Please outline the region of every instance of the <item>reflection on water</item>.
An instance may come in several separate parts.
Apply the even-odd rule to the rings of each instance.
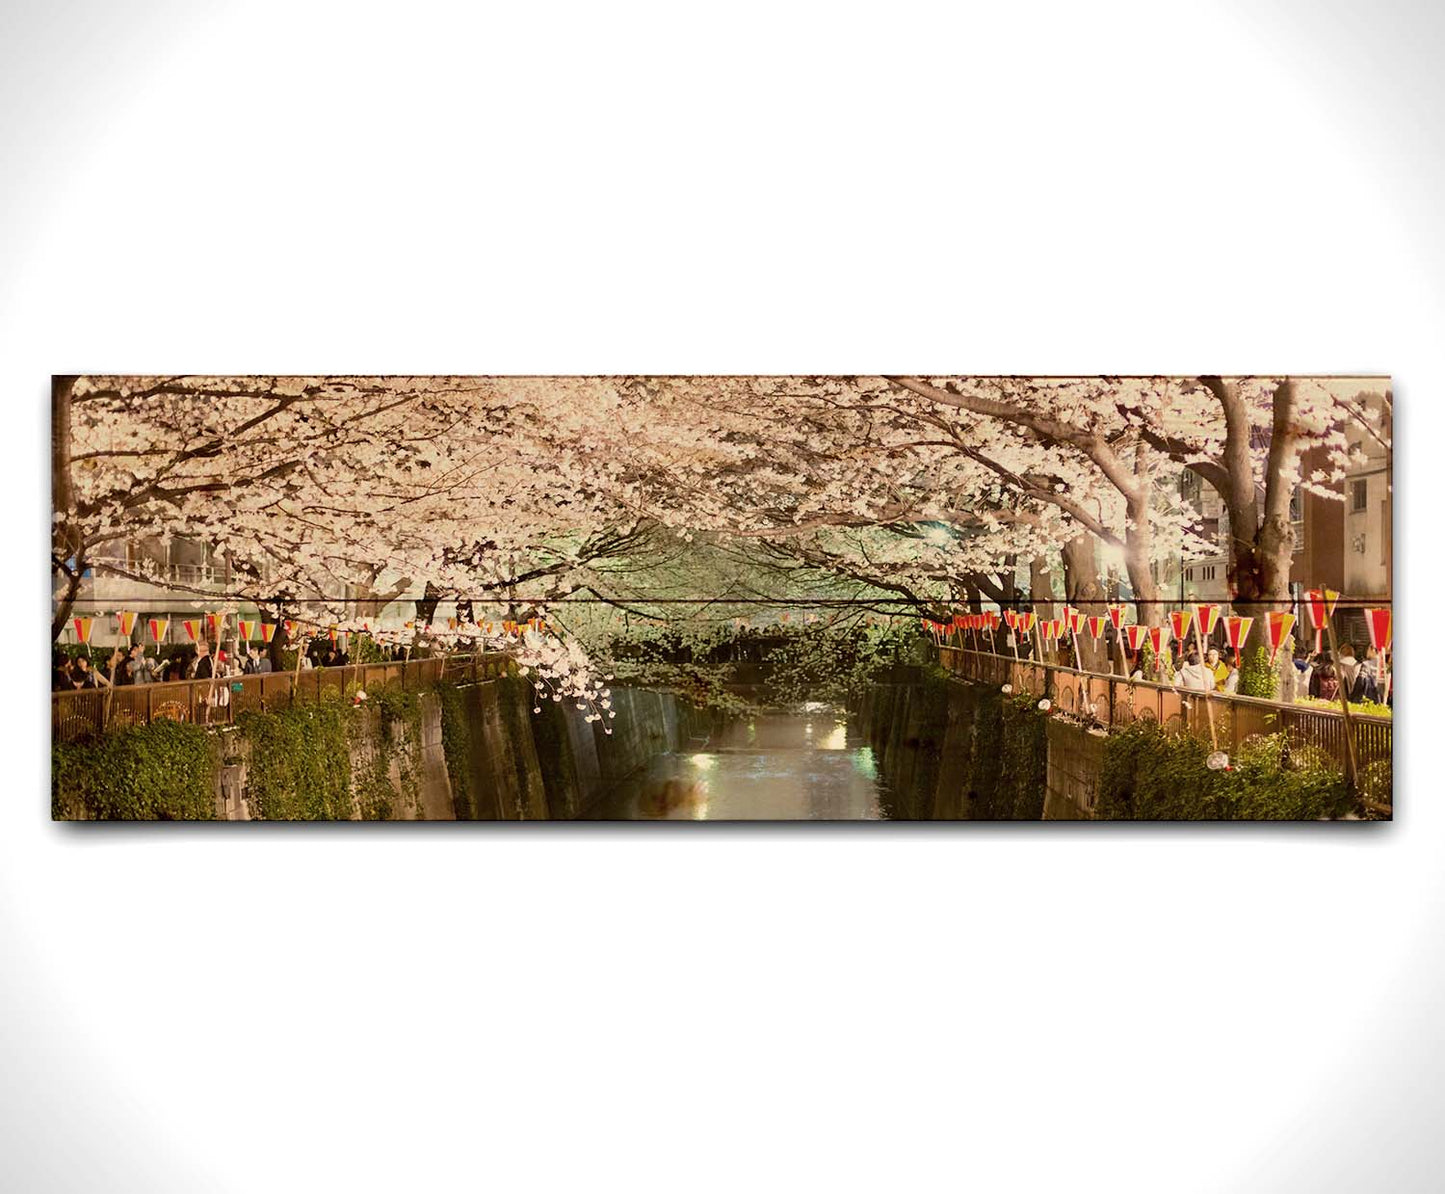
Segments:
[[[846,720],[839,711],[821,708],[796,715],[770,714],[729,724],[705,739],[693,739],[679,752],[656,758],[648,769],[626,782],[588,815],[593,819],[750,820],[856,820],[889,818],[887,794],[877,775],[872,749],[849,734]]]

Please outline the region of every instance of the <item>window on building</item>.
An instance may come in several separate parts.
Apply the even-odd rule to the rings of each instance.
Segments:
[[[1368,479],[1359,479],[1350,482],[1350,506],[1351,512],[1362,512],[1367,509],[1368,501]]]
[[[1303,512],[1304,506],[1302,489],[1296,486],[1293,491],[1290,502],[1289,511],[1289,516],[1292,522],[1303,522]]]

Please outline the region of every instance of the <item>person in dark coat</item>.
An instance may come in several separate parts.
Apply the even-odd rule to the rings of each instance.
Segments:
[[[97,685],[95,675],[89,664],[88,659],[84,656],[79,656],[71,663],[71,687],[75,689],[95,689]]]
[[[1367,646],[1365,659],[1362,664],[1357,682],[1358,695],[1352,693],[1351,700],[1359,700],[1378,701],[1381,688],[1381,676],[1379,652],[1374,646]]]

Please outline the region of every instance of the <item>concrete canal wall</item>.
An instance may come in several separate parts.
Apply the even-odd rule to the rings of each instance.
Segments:
[[[526,820],[574,818],[615,784],[648,764],[656,755],[679,747],[699,715],[670,693],[621,688],[613,690],[612,734],[571,706],[545,699],[534,714],[532,689],[524,680],[509,677],[457,687],[448,694],[418,693],[419,716],[384,724],[379,710],[348,711],[358,721],[349,736],[348,759],[352,781],[351,819]],[[251,763],[252,744],[238,727],[217,734],[216,816],[225,820],[256,819],[264,811]],[[384,773],[395,797],[368,803],[358,778]]]
[[[865,694],[854,711],[860,730],[876,754],[878,772],[897,817],[994,820],[1340,820],[1369,815],[1368,792],[1350,786],[1343,772],[1282,718],[1235,739],[1227,722],[1217,728],[1229,765],[1218,769],[1207,762],[1214,742],[1178,726],[1172,730],[1147,717],[1104,731],[1039,708],[1039,696],[1002,691],[1003,685],[966,681],[931,670],[915,669],[913,676],[882,685]],[[1388,770],[1380,780],[1388,793]]]
[[[912,673],[866,691],[853,710],[859,730],[875,752],[878,768],[900,817],[923,819],[1035,820],[1092,818],[1105,737],[1075,724],[1042,716],[1028,700],[1008,698],[996,688],[938,677],[913,668]]]

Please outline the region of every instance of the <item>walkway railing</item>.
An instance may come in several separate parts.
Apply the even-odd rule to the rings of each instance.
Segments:
[[[1105,729],[1140,722],[1155,722],[1167,731],[1189,733],[1234,756],[1251,737],[1284,732],[1292,750],[1318,750],[1347,772],[1349,753],[1347,730],[1342,712],[1225,693],[1208,693],[1114,675],[1087,672],[1000,655],[943,646],[938,648],[941,666],[965,679],[1038,695],[1065,713]],[[1357,766],[1357,788],[1368,804],[1380,810],[1390,807],[1390,762],[1392,754],[1392,720],[1352,713]]]
[[[331,691],[343,697],[353,685],[367,691],[391,685],[417,692],[443,680],[461,684],[494,678],[504,674],[511,657],[503,653],[483,653],[392,662],[348,665],[224,678],[117,686],[112,697],[108,688],[59,691],[52,693],[52,734],[56,741],[70,741],[103,731],[165,719],[217,726],[231,725],[242,713],[287,707],[299,701],[318,700]]]

